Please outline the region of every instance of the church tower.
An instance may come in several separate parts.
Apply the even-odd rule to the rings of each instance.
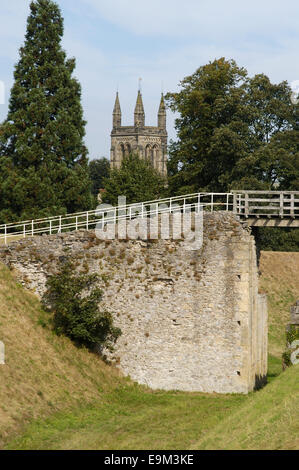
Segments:
[[[166,108],[163,93],[162,95],[158,112],[158,126],[145,126],[145,115],[142,97],[140,90],[138,92],[134,115],[134,126],[122,126],[122,118],[119,97],[117,92],[113,114],[113,127],[111,135],[111,169],[120,168],[123,158],[131,153],[137,153],[140,158],[149,160],[154,168],[163,176],[167,176],[167,149],[168,137],[166,125]]]

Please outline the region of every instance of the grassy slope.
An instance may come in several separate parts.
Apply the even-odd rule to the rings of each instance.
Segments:
[[[47,415],[61,409],[69,409],[82,403],[89,403],[100,398],[106,390],[125,380],[118,378],[118,374],[106,366],[95,356],[84,350],[77,350],[68,339],[55,337],[50,331],[41,326],[45,321],[45,316],[36,297],[26,292],[15,282],[7,268],[0,264],[0,340],[5,343],[6,364],[0,368],[0,447],[7,434],[19,429],[26,423],[35,418]]]
[[[38,303],[33,296],[26,294],[14,284],[7,270],[0,270],[0,302],[6,308],[0,312],[0,337],[5,335],[5,341],[11,353],[7,355],[8,367],[6,373],[7,388],[0,382],[0,414],[1,430],[4,416],[6,423],[5,430],[12,429],[40,415],[42,419],[34,420],[18,438],[6,447],[15,449],[118,449],[241,448],[251,449],[266,448],[272,449],[279,448],[288,449],[299,448],[298,438],[299,432],[296,416],[298,408],[298,366],[280,375],[281,367],[280,354],[284,347],[284,326],[288,319],[290,306],[298,295],[299,254],[263,253],[261,261],[262,278],[261,282],[262,290],[268,292],[269,298],[271,370],[271,383],[264,389],[248,396],[230,395],[224,396],[168,392],[152,392],[122,379],[85,351],[78,351],[66,340],[54,337],[46,330],[38,326],[38,318],[42,314]],[[14,313],[7,323],[7,311]],[[13,399],[5,397],[6,388]],[[7,326],[3,335],[3,325]]]
[[[290,308],[299,297],[299,252],[288,253],[276,252],[262,252],[261,256],[260,265],[261,278],[260,281],[260,290],[268,294],[269,326],[269,354],[280,358],[285,346],[285,328],[290,318]]]
[[[250,395],[246,401],[238,409],[200,439],[192,448],[197,449],[246,449],[250,450],[257,449],[275,449],[279,450],[286,449],[299,449],[299,423],[298,419],[299,399],[298,387],[299,379],[299,366],[296,366],[282,374],[262,390]]]

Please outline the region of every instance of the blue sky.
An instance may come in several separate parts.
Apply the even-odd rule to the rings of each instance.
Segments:
[[[299,0],[253,0],[246,2],[231,0],[126,0],[57,0],[65,20],[65,30],[63,46],[69,57],[74,56],[77,62],[76,75],[82,86],[82,100],[87,127],[86,142],[92,159],[102,156],[109,157],[112,114],[116,89],[119,89],[124,124],[132,125],[139,77],[143,78],[142,87],[146,116],[146,125],[155,125],[162,86],[165,92],[177,90],[180,80],[211,60],[222,56],[235,59],[240,66],[246,67],[250,75],[266,73],[273,82],[299,80],[299,30],[298,26],[299,10]],[[13,81],[13,68],[18,59],[18,50],[24,40],[30,0],[11,0],[1,7],[0,26],[0,79],[6,84],[6,104],[0,106],[0,120],[5,120],[10,87]],[[175,138],[174,117],[168,112],[168,129],[170,138]]]

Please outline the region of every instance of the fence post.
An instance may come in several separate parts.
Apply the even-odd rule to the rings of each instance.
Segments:
[[[86,228],[88,232],[89,229],[89,212],[87,212],[86,215]]]
[[[7,245],[7,227],[5,224],[4,231],[4,235],[5,245]]]
[[[293,194],[295,193],[291,194],[291,209],[290,214],[292,218],[295,218],[295,194]]]
[[[212,193],[211,198],[211,212],[214,212],[214,193]]]
[[[59,232],[57,233],[61,233],[62,229],[62,218],[61,217],[63,216],[60,216],[59,219]]]
[[[26,224],[24,224],[23,229],[23,238],[26,238]]]
[[[245,215],[248,219],[249,213],[249,195],[247,192],[245,195]]]
[[[237,194],[235,193],[233,193],[233,213],[236,214],[237,214]]]
[[[34,235],[34,220],[32,220],[32,238]]]
[[[282,193],[280,193],[280,217],[283,218],[284,214],[284,194]]]

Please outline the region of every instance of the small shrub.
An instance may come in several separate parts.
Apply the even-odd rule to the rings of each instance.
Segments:
[[[89,348],[99,348],[106,347],[111,350],[113,345],[121,334],[120,329],[113,327],[112,313],[99,310],[99,304],[102,299],[102,291],[96,285],[99,281],[99,277],[95,274],[89,275],[76,273],[73,265],[70,261],[61,266],[60,270],[54,275],[50,276],[47,282],[47,290],[43,298],[43,304],[53,315],[53,325],[55,332],[59,335],[63,335],[67,336],[78,344],[83,345]]]
[[[283,353],[282,357],[282,361],[283,369],[285,369],[288,367],[292,366],[291,356],[293,351],[291,350],[291,346],[294,341],[299,340],[299,328],[294,325],[292,325],[286,334],[286,344],[287,348],[285,352]]]

